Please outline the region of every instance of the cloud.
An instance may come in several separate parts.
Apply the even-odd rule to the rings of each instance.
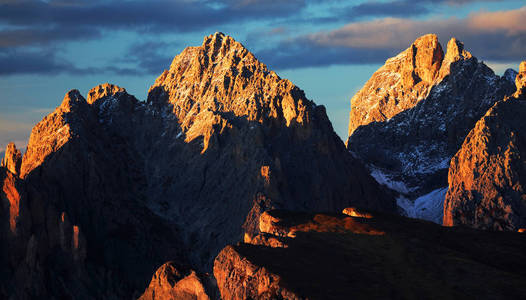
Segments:
[[[0,48],[8,48],[33,45],[44,45],[60,41],[87,40],[101,37],[100,31],[87,28],[76,28],[69,27],[60,29],[52,28],[50,29],[40,28],[9,29],[0,31]]]
[[[335,10],[333,18],[327,19],[333,21],[337,19],[354,20],[363,19],[373,17],[405,17],[403,18],[418,16],[428,14],[438,5],[459,6],[477,2],[497,2],[500,0],[394,0],[390,1],[367,1],[357,4],[353,4],[348,6],[343,9],[339,8]]]
[[[169,66],[173,58],[172,54],[166,54],[166,52],[172,53],[166,50],[172,50],[176,46],[175,44],[162,41],[146,41],[148,42],[134,43],[128,50],[128,52],[120,62],[127,63],[131,63],[136,65],[139,73],[146,74],[158,75]]]
[[[210,3],[206,1],[161,0],[143,1],[128,1],[124,4],[120,1],[31,1],[25,1],[0,3],[0,22],[14,26],[33,26],[40,25],[64,28],[73,27],[87,27],[97,29],[116,30],[116,29],[172,32],[176,31],[186,32],[218,25],[265,18],[274,18],[288,16],[294,11],[305,7],[305,2],[301,0],[271,2],[258,0],[231,1]]]
[[[450,37],[455,37],[464,42],[468,50],[481,59],[496,61],[519,61],[525,59],[526,35],[526,6],[519,9],[494,12],[480,12],[472,14],[465,18],[438,18],[423,20],[410,20],[399,18],[383,18],[370,21],[353,22],[335,30],[318,32],[285,40],[275,47],[265,49],[257,53],[262,57],[269,61],[274,68],[281,69],[339,64],[362,63],[382,63],[389,57],[407,48],[417,37],[429,33],[436,33],[445,43]]]
[[[262,50],[257,52],[256,55],[259,59],[267,64],[272,69],[292,69],[306,67],[316,67],[332,65],[349,64],[360,64],[377,63],[379,57],[389,57],[391,53],[390,49],[352,48],[341,46],[327,46],[314,42],[308,38],[297,38],[279,43],[276,47]]]
[[[89,67],[85,68],[74,66],[76,65],[64,59],[57,57],[55,49],[39,49],[35,50],[19,49],[0,49],[0,64],[3,68],[0,68],[0,76],[16,75],[21,74],[53,74],[65,73],[75,75],[106,74],[114,74],[130,76],[144,75],[144,71],[138,68],[121,67],[117,66],[95,67]]]
[[[345,11],[344,15],[349,19],[362,18],[372,16],[412,16],[424,14],[429,12],[429,9],[420,2],[416,1],[397,1],[381,2],[371,1],[348,7]]]

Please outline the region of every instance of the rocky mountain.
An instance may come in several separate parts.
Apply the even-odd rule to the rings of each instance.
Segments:
[[[515,231],[526,226],[526,124],[523,119],[526,114],[526,60],[520,64],[520,70],[516,78],[516,93],[512,96],[498,102],[491,107],[468,134],[461,148],[452,159],[448,174],[449,187],[444,206],[444,225],[452,226],[460,224],[478,228],[496,230],[511,230]]]
[[[188,48],[174,59],[169,69],[162,74],[151,88],[148,97],[148,108],[160,110],[177,126],[175,130],[163,129],[159,132],[166,141],[155,140],[140,152],[148,156],[145,165],[148,181],[149,206],[168,219],[176,219],[185,229],[187,242],[194,243],[195,260],[210,263],[226,242],[238,239],[242,232],[241,224],[248,231],[257,232],[257,220],[261,212],[270,208],[279,207],[300,210],[318,209],[332,211],[339,209],[349,202],[379,210],[393,210],[393,205],[370,177],[363,177],[365,170],[359,162],[348,154],[335,134],[322,106],[318,106],[306,98],[303,92],[289,81],[282,79],[260,62],[244,47],[230,37],[218,33],[206,38],[201,46]]]
[[[439,222],[442,218],[442,203],[448,186],[447,175],[450,159],[460,148],[464,139],[480,117],[498,100],[514,92],[515,87],[508,79],[495,75],[493,71],[466,50],[461,42],[453,38],[448,43],[445,55],[435,35],[426,35],[416,40],[409,48],[393,58],[388,59],[385,65],[378,70],[351,101],[351,111],[349,131],[348,149],[357,157],[367,164],[372,175],[379,181],[399,193],[398,203],[407,215],[414,217],[422,217]]]
[[[214,273],[223,299],[397,299],[419,298],[434,299],[457,299],[474,298],[478,299],[521,298],[526,292],[525,252],[526,240],[522,234],[510,232],[487,232],[458,227],[454,228],[443,227],[430,222],[352,209],[348,209],[346,214],[302,213],[279,210],[266,211],[260,218],[260,234],[235,245],[227,246],[217,257],[214,264]]]
[[[15,175],[19,175],[21,166],[22,160],[22,156],[21,152],[17,149],[15,144],[13,143],[9,143],[6,148],[4,155],[4,157],[0,163],[0,167],[6,168],[9,172]]]
[[[258,219],[264,211],[271,209],[338,211],[350,205],[388,212],[395,212],[395,200],[368,174],[363,164],[351,155],[334,132],[323,107],[307,99],[303,91],[287,80],[281,78],[261,63],[242,45],[224,34],[217,33],[205,38],[201,46],[187,48],[174,59],[170,68],[161,75],[150,89],[147,102],[141,102],[117,85],[105,84],[92,88],[85,99],[76,89],[67,93],[61,105],[33,128],[26,151],[20,164],[16,151],[8,149],[3,165],[2,220],[9,220],[2,228],[1,239],[13,239],[17,241],[1,244],[2,264],[0,295],[19,299],[40,298],[136,298],[151,299],[160,293],[193,297],[213,287],[213,282],[205,273],[211,271],[214,258],[224,246],[240,239],[244,233],[259,235]]]
[[[199,276],[192,270],[187,267],[178,266],[175,262],[170,261],[162,265],[155,273],[149,286],[139,300],[171,299],[190,300],[208,300],[210,299],[209,295],[213,294],[213,292],[205,288],[205,284]]]

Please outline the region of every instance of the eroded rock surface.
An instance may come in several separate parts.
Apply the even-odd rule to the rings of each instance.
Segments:
[[[476,124],[466,138],[461,148],[452,159],[449,171],[449,187],[444,206],[444,225],[466,225],[477,228],[497,230],[509,230],[516,231],[526,226],[526,141],[524,116],[526,115],[526,80],[526,62],[522,62],[516,80],[517,91],[514,95],[496,103]]]
[[[10,172],[15,175],[19,175],[22,161],[22,157],[21,152],[17,149],[15,144],[13,143],[9,143],[6,148],[4,155],[4,157],[0,163],[0,167],[4,167],[5,168]]]
[[[199,276],[193,270],[178,266],[173,262],[167,262],[160,267],[155,273],[148,287],[139,300],[209,300],[210,298],[206,292],[205,286]]]

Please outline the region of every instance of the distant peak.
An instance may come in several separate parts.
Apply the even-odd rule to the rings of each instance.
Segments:
[[[0,166],[3,167],[7,168],[10,172],[16,175],[20,174],[20,168],[22,160],[22,156],[20,151],[16,148],[16,145],[12,142],[10,142],[7,146],[3,160],[1,162]]]
[[[502,78],[510,82],[511,83],[515,83],[516,76],[518,75],[518,72],[515,70],[511,68],[507,68],[509,69],[506,69],[502,76]]]
[[[445,59],[448,62],[453,62],[458,61],[464,59],[468,59],[472,57],[471,53],[465,50],[464,48],[464,44],[460,41],[459,41],[455,37],[451,38],[447,45],[447,49]]]
[[[127,91],[125,89],[113,84],[108,83],[104,83],[97,86],[91,89],[88,93],[87,98],[87,102],[88,104],[92,104],[99,99],[100,99],[107,96],[112,96],[118,93],[123,92],[125,93]]]
[[[416,41],[412,44],[428,43],[430,42],[433,43],[438,43],[438,38],[436,34],[427,34],[422,36],[421,36],[415,40]]]
[[[62,108],[67,111],[70,111],[72,107],[86,103],[86,101],[84,98],[77,89],[72,89],[66,93],[60,106]]]
[[[522,61],[519,67],[519,72],[516,77],[515,82],[517,90],[515,94],[516,97],[521,98],[526,98],[526,61]]]
[[[232,39],[231,37],[221,32],[217,32],[215,33],[205,37],[203,41],[203,45],[209,44],[212,43],[221,42],[224,40],[222,39],[228,38]]]

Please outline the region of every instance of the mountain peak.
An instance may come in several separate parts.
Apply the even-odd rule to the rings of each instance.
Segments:
[[[507,68],[509,69],[506,69],[502,77],[512,83],[515,83],[516,76],[518,75],[518,72],[515,70],[511,68]]]
[[[526,96],[526,61],[522,61],[519,67],[519,72],[516,77],[515,82],[515,83],[517,90],[515,94],[516,98],[522,98]]]
[[[307,99],[302,91],[289,81],[281,78],[275,73],[271,71],[240,43],[236,41],[231,37],[221,33],[217,33],[204,38],[202,46],[187,48],[173,60],[169,70],[160,75],[149,91],[148,102],[162,105],[166,103],[172,106],[173,112],[177,117],[189,141],[201,135],[208,137],[212,125],[220,123],[224,124],[234,117],[247,116],[249,121],[265,122],[284,121],[287,127],[293,122],[302,124],[308,122],[311,110],[315,107],[311,101]]]
[[[92,104],[99,99],[108,96],[112,96],[120,92],[126,92],[126,90],[125,89],[113,84],[108,83],[104,83],[96,86],[89,91],[87,97],[87,102],[88,104]]]
[[[351,100],[351,107],[349,129],[349,137],[359,126],[378,121],[384,121],[391,118],[402,111],[415,105],[429,93],[430,88],[439,76],[444,56],[443,50],[435,34],[428,34],[418,38],[405,50],[394,57],[388,59],[383,67],[377,70],[366,84]]]
[[[72,89],[66,93],[60,106],[63,110],[67,112],[71,111],[72,108],[83,104],[87,104],[85,99],[80,93],[77,89]]]
[[[4,167],[8,169],[12,174],[18,175],[20,172],[20,168],[22,160],[22,156],[20,151],[16,148],[16,145],[12,142],[11,142],[7,145],[4,157],[0,164],[0,167]]]
[[[426,34],[417,38],[413,43],[413,45],[431,45],[436,46],[436,44],[439,44],[437,35],[435,34],[429,33],[431,34]]]
[[[472,57],[471,53],[465,50],[464,48],[464,44],[460,41],[459,41],[455,37],[451,38],[447,45],[447,48],[446,55],[445,59],[452,62],[457,61],[463,59],[468,59]]]

